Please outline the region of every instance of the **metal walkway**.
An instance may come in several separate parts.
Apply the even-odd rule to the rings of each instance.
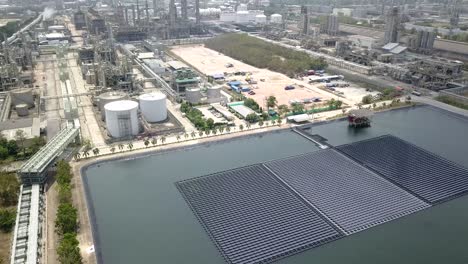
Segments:
[[[41,254],[39,250],[41,248],[39,244],[40,242],[41,230],[40,225],[42,217],[41,214],[43,207],[43,203],[40,191],[40,184],[35,184],[27,186],[23,185],[21,187],[17,211],[16,222],[12,244],[11,259],[10,264],[36,264]]]
[[[22,180],[23,184],[33,184],[37,183],[42,184],[45,180],[45,172],[47,167],[67,146],[70,143],[78,136],[79,132],[79,128],[69,126],[63,129],[53,138],[22,166],[18,172]]]

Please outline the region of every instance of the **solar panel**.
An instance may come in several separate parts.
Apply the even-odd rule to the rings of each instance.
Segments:
[[[460,195],[465,194],[468,190],[468,169],[436,155],[394,136],[388,135],[380,137],[340,146],[336,148],[359,162],[381,174],[396,184],[422,198],[430,203],[439,203],[456,197]]]
[[[241,168],[175,183],[179,190],[225,259],[229,263],[266,263],[336,239],[343,236],[306,203],[283,185],[262,165],[254,165],[247,167]]]
[[[429,205],[383,178],[353,161],[334,149],[328,149],[314,152],[281,160],[273,161],[265,165],[288,185],[299,192],[301,196],[312,204],[344,230],[346,234],[351,234],[429,207]]]

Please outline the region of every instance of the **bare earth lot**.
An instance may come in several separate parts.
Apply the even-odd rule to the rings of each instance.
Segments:
[[[202,45],[192,45],[190,46],[177,46],[172,48],[172,52],[184,60],[199,71],[207,75],[211,75],[215,73],[232,73],[240,71],[252,73],[251,77],[258,83],[254,85],[250,85],[245,82],[245,76],[231,76],[229,80],[237,79],[253,90],[257,94],[251,95],[244,93],[245,96],[252,98],[258,102],[260,106],[265,107],[267,97],[272,95],[276,97],[278,101],[278,105],[285,104],[289,105],[290,101],[294,100],[318,97],[325,101],[332,98],[339,99],[338,97],[325,91],[321,90],[314,85],[310,85],[306,81],[302,81],[289,78],[285,75],[265,69],[260,69],[244,63],[207,48]],[[286,85],[291,85],[295,86],[295,90],[283,90]],[[229,63],[234,64],[230,69],[224,66]],[[264,78],[264,82],[259,80]],[[348,103],[345,99],[344,103]]]

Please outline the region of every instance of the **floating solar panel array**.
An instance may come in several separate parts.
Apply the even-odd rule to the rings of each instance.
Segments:
[[[356,160],[360,163],[374,170],[403,188],[422,198],[430,203],[437,203],[448,200],[468,192],[468,169],[429,152],[412,144],[390,135],[380,137],[341,146],[336,148]]]
[[[264,263],[296,253],[309,248],[318,246],[342,236],[334,227],[325,220],[304,201],[286,187],[262,165],[255,165],[179,182],[176,185],[199,220],[228,263]]]
[[[290,158],[270,162],[265,164],[270,170],[292,188],[299,192],[301,196],[313,205],[336,224],[344,230],[346,234],[351,234],[429,207],[429,205],[378,175],[358,164],[341,153],[333,149],[328,149]]]
[[[328,242],[340,238],[418,211],[468,192],[468,169],[465,168],[393,136],[384,136],[341,146],[334,149],[322,150],[293,157],[245,167],[179,182],[175,184],[227,262],[235,264],[252,263],[266,263]]]

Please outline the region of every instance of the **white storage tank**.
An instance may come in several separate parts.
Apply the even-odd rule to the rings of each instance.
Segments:
[[[29,114],[28,105],[26,104],[19,104],[15,106],[15,108],[19,117],[20,115],[21,117],[26,116]]]
[[[247,11],[237,11],[236,16],[236,22],[239,23],[248,23],[249,21],[249,12]]]
[[[108,103],[104,106],[106,119],[106,125],[108,133],[111,137],[115,138],[119,138],[137,135],[139,132],[138,113],[138,103],[134,101],[128,100],[121,100]]]
[[[247,5],[245,4],[240,4],[237,9],[237,11],[247,11]]]
[[[100,94],[97,98],[98,98],[98,103],[99,109],[101,112],[102,117],[103,119],[105,118],[105,114],[104,107],[105,105],[111,102],[118,101],[122,100],[127,99],[127,94],[123,92],[117,91],[110,91],[112,92],[108,92]]]
[[[265,24],[267,20],[267,17],[265,15],[261,14],[257,15],[255,17],[255,23],[261,24]]]
[[[233,12],[227,12],[225,13],[221,13],[220,16],[220,21],[223,22],[236,22],[236,18],[237,14]]]
[[[166,120],[167,118],[166,95],[162,93],[158,92],[144,94],[139,97],[140,107],[141,112],[145,119],[149,122],[158,122]]]
[[[29,109],[30,108],[34,107],[34,99],[33,92],[31,88],[20,88],[22,89],[17,89],[13,90],[10,92],[11,100],[12,105],[27,104]]]
[[[194,104],[200,103],[201,101],[201,92],[199,88],[190,88],[186,90],[186,100],[191,103]]]
[[[270,22],[273,23],[278,24],[282,23],[282,15],[278,14],[272,14],[270,18]]]
[[[208,99],[213,99],[222,97],[221,96],[221,86],[215,86],[213,87],[209,87],[207,90],[207,95]]]

